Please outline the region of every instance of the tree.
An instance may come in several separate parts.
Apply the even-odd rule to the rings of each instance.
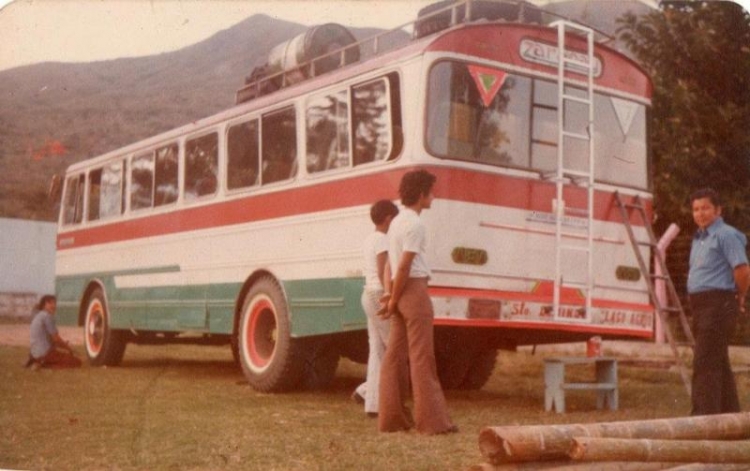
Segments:
[[[750,98],[750,15],[737,4],[727,1],[696,1],[661,1],[662,9],[640,17],[630,14],[620,19],[618,32],[651,76],[654,84],[653,107],[650,120],[651,135],[650,140],[654,166],[655,209],[658,217],[656,228],[659,233],[673,221],[685,230],[693,226],[688,204],[689,194],[695,189],[705,186],[713,187],[722,195],[724,216],[744,232],[750,231]]]
[[[724,218],[750,237],[750,15],[737,4],[727,1],[663,1],[662,9],[640,17],[626,15],[619,22],[618,33],[653,79],[654,89],[652,111],[650,115],[650,145],[653,158],[654,196],[656,217],[655,231],[660,234],[673,222],[682,228],[681,236],[671,245],[667,263],[678,292],[685,293],[688,265],[688,258],[694,225],[689,206],[689,193],[701,187],[710,186],[721,193]],[[741,318],[732,343],[747,344],[750,340],[750,321]]]

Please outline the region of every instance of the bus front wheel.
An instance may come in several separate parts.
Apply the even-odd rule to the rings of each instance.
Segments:
[[[291,337],[291,328],[286,301],[281,289],[276,281],[270,277],[265,277],[258,280],[251,288],[245,298],[241,314],[238,332],[238,354],[243,371],[252,388],[262,392],[278,392],[290,390],[298,385],[305,366],[302,346],[300,341]]]
[[[95,289],[88,300],[84,322],[84,344],[87,356],[91,365],[98,366],[116,366],[121,363],[127,343],[125,332],[110,328],[110,318],[103,293],[100,289]]]

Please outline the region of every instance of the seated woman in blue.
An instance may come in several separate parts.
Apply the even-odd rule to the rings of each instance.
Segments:
[[[56,298],[51,295],[46,295],[41,298],[37,307],[38,311],[31,322],[30,333],[30,358],[26,365],[36,368],[42,367],[57,368],[75,368],[81,366],[81,361],[74,354],[68,342],[62,339],[58,332],[55,319],[56,307]]]

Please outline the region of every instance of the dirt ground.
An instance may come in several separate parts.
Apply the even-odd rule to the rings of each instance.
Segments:
[[[17,324],[4,324],[0,325],[0,345],[13,346],[29,346],[29,325],[24,323]],[[73,345],[83,345],[83,329],[79,327],[59,327],[58,330],[62,338],[68,341]]]
[[[672,351],[668,344],[656,344],[651,342],[633,341],[609,341],[605,340],[602,344],[602,351],[604,355],[613,356],[622,359],[663,362],[673,359]],[[29,325],[23,324],[0,324],[0,345],[13,346],[29,346]],[[586,346],[584,342],[539,346],[535,350],[535,354],[542,356],[559,355],[586,355]],[[730,347],[730,355],[734,370],[739,371],[750,371],[750,347]],[[59,327],[59,332],[62,338],[74,345],[83,345],[83,329],[79,327]],[[532,347],[520,347],[520,351],[532,352]],[[686,347],[678,347],[682,352]]]

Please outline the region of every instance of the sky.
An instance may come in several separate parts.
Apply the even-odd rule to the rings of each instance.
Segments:
[[[143,56],[175,50],[199,42],[224,29],[228,28],[257,13],[262,13],[272,17],[308,25],[336,22],[347,26],[398,27],[416,18],[417,10],[437,0],[253,0],[0,0],[0,70],[46,61],[73,62],[84,62],[123,57]]]
[[[0,70],[46,61],[69,62],[85,62],[125,57],[145,56],[179,49],[199,42],[224,29],[229,28],[250,16],[260,13],[276,18],[308,25],[336,22],[347,26],[391,28],[400,26],[413,20],[420,9],[439,0],[0,0]],[[531,0],[537,4],[564,0]],[[747,9],[750,0],[736,0]],[[656,6],[658,0],[639,0]]]

